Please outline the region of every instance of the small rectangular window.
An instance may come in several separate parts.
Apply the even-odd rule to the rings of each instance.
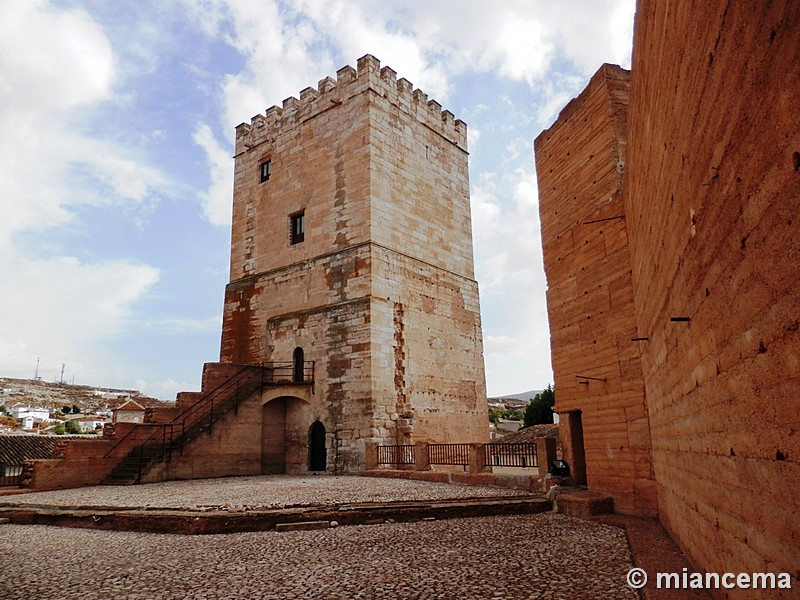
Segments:
[[[299,243],[304,241],[304,211],[302,211],[290,216],[290,225],[291,229],[290,236],[290,240],[292,245]]]
[[[264,182],[270,179],[271,171],[271,159],[261,163],[260,170],[260,182]]]

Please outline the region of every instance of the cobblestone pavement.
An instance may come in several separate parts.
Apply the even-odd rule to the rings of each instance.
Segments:
[[[131,486],[101,486],[4,496],[0,497],[0,505],[17,504],[48,506],[101,506],[199,509],[212,507],[239,510],[257,510],[296,506],[341,504],[345,503],[451,499],[473,497],[510,496],[524,494],[515,490],[486,486],[473,486],[398,479],[351,476],[274,476],[263,476],[177,481]]]
[[[204,536],[184,536],[88,530],[38,526],[0,525],[0,598],[8,600],[82,599],[157,600],[274,599],[490,599],[635,599],[639,597],[625,585],[625,575],[632,563],[623,529],[549,513],[542,514],[332,528],[318,531],[262,532]]]

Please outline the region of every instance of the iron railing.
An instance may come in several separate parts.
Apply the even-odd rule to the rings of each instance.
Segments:
[[[525,468],[538,466],[535,441],[534,443],[499,443],[477,444],[478,451],[483,453],[485,467],[516,467]],[[439,444],[429,443],[427,447],[428,465],[450,465],[466,467],[470,465],[470,452],[471,444]],[[377,465],[415,465],[416,445],[377,445]]]
[[[172,419],[171,424],[176,428],[169,442],[180,440],[179,448],[182,453],[184,438],[194,428],[207,430],[211,432],[214,423],[231,409],[237,414],[239,403],[263,385],[275,382],[274,375],[266,366],[262,367],[244,366],[238,373],[221,384],[202,399],[186,409]]]
[[[431,465],[457,465],[468,466],[470,462],[469,457],[470,444],[465,444],[428,444],[428,463]]]
[[[377,447],[378,455],[378,464],[403,465],[415,465],[415,445],[388,445],[380,446]]]
[[[492,443],[484,445],[484,457],[486,466],[499,467],[537,467],[536,444],[535,443]]]
[[[281,383],[314,384],[314,375],[315,361],[304,361],[303,363],[291,361],[265,362],[260,365],[265,371],[265,383]]]
[[[257,366],[243,366],[235,375],[225,381],[194,404],[177,415],[168,423],[142,423],[133,428],[124,436],[105,454],[105,459],[117,454],[123,460],[118,465],[136,470],[136,481],[140,481],[143,470],[151,461],[156,459],[160,462],[170,462],[174,449],[182,452],[186,443],[204,431],[211,432],[215,423],[232,409],[238,413],[238,404],[266,383],[275,383],[274,375],[267,367]],[[127,448],[127,453],[117,452],[122,448]]]

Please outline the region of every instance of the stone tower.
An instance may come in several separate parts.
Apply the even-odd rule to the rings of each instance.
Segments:
[[[336,80],[329,78],[274,107],[237,127],[230,278],[226,291],[221,351],[222,363],[253,364],[295,364],[298,380],[313,378],[312,392],[265,403],[263,419],[284,428],[285,453],[301,456],[311,436],[324,432],[327,471],[351,471],[363,468],[365,443],[482,442],[488,435],[484,369],[478,291],[474,275],[468,177],[466,125],[391,70],[369,54],[338,71]]]

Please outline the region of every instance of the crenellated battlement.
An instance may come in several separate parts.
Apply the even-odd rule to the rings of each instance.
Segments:
[[[252,117],[250,123],[242,123],[236,127],[236,155],[265,141],[273,140],[280,131],[292,128],[313,117],[340,104],[349,98],[371,89],[375,93],[466,151],[467,147],[467,125],[461,120],[455,118],[452,112],[442,109],[442,105],[435,100],[429,100],[427,94],[416,88],[405,78],[397,79],[397,73],[388,66],[382,67],[378,59],[368,54],[358,59],[357,68],[347,65],[336,71],[336,79],[326,77],[319,81],[316,88],[308,87],[300,92],[299,99],[294,96],[284,99],[281,106],[272,106],[263,113]]]

